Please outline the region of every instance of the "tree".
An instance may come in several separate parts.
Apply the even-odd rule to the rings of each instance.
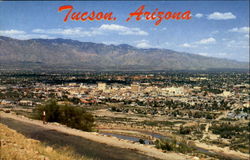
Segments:
[[[46,120],[49,122],[56,122],[64,124],[70,127],[86,131],[91,131],[94,125],[94,119],[93,115],[87,112],[82,108],[77,106],[65,105],[59,105],[55,102],[57,101],[49,101],[44,105],[40,105],[36,107],[35,112],[36,113],[34,118],[38,119],[42,119],[42,112],[45,111],[46,113]]]

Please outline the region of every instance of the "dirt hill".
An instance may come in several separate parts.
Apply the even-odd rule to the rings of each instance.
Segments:
[[[53,148],[49,146],[47,146],[43,144],[39,141],[27,138],[21,134],[20,134],[4,125],[0,123],[0,159],[3,160],[32,160],[30,159],[37,160],[76,160],[74,159],[81,160],[87,160],[87,158],[81,157],[77,157],[74,153],[73,151],[66,147],[62,148]]]

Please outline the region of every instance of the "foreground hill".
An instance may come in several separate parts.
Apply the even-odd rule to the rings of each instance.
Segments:
[[[248,68],[248,64],[231,60],[221,59],[174,51],[166,49],[157,49],[153,48],[149,49],[140,49],[129,45],[123,44],[115,46],[116,45],[109,45],[78,41],[66,39],[41,39],[19,40],[6,37],[0,36],[0,67],[7,69],[15,68],[22,69],[39,69],[43,68],[56,69],[65,69],[100,70],[192,70],[223,69],[244,69]]]
[[[74,129],[58,124],[52,123],[48,123],[45,125],[40,121],[36,120],[32,120],[26,117],[12,113],[8,113],[0,112],[1,116],[0,123],[7,125],[8,127],[18,131],[28,137],[34,138],[51,146],[69,146],[75,153],[84,157],[88,157],[93,159],[102,160],[154,160],[158,159],[167,160],[183,160],[192,159],[193,156],[185,155],[179,153],[171,152],[166,153],[162,150],[158,149],[153,146],[149,145],[143,145],[139,143],[135,143],[131,141],[119,139],[115,137],[111,136],[107,136],[94,132],[86,132]]]
[[[54,150],[53,148],[44,145],[39,141],[27,138],[24,136],[11,129],[4,125],[0,123],[0,136],[1,140],[0,147],[1,151],[0,158],[2,160],[26,160],[30,159],[39,160],[72,160],[76,159],[81,160],[87,160],[87,158],[85,158],[78,156],[73,155],[74,153],[69,151],[69,148],[65,148]]]

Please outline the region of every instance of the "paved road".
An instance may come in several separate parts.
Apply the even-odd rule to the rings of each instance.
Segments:
[[[150,157],[140,154],[133,150],[118,148],[104,144],[96,142],[80,137],[67,134],[54,130],[43,128],[43,127],[28,123],[8,118],[3,118],[3,116],[0,120],[0,122],[6,125],[10,128],[15,130],[24,135],[27,137],[38,140],[45,143],[49,145],[68,146],[72,147],[76,152],[77,153],[81,155],[99,160],[155,160],[155,158]]]

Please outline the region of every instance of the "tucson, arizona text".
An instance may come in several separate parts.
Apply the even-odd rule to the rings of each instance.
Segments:
[[[134,17],[136,21],[139,21],[143,19],[147,20],[151,20],[155,21],[155,25],[159,25],[163,20],[188,20],[192,18],[191,15],[191,11],[179,12],[172,12],[168,11],[168,12],[161,11],[157,8],[152,12],[148,11],[144,11],[145,7],[145,5],[141,5],[136,11],[129,13],[129,17],[125,20],[128,22]],[[117,19],[118,18],[114,17],[113,12],[105,12],[107,13],[101,12],[97,12],[93,11],[89,12],[77,12],[73,11],[74,7],[70,5],[67,5],[59,7],[58,11],[60,12],[66,10],[68,11],[65,16],[64,18],[64,22],[66,22],[70,19],[74,21],[90,21],[99,20],[116,21]]]

